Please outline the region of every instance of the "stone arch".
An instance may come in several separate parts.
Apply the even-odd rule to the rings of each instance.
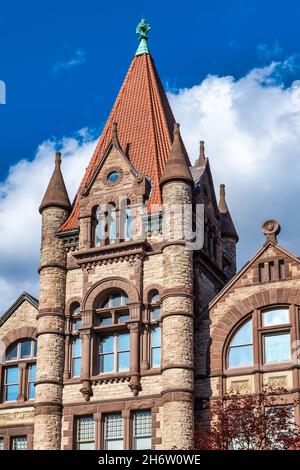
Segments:
[[[36,338],[37,330],[36,328],[32,327],[21,327],[14,330],[8,332],[5,336],[1,338],[1,340],[4,344],[6,348],[17,341],[23,339],[27,338],[34,339]]]
[[[223,368],[224,354],[224,348],[227,348],[228,339],[236,328],[241,324],[247,315],[257,309],[279,305],[300,304],[300,289],[284,287],[276,288],[270,288],[270,285],[267,289],[263,290],[238,300],[235,304],[229,307],[225,313],[212,330],[211,339],[211,370],[215,372],[221,373]],[[224,309],[226,309],[226,299],[224,305]]]
[[[94,284],[89,290],[85,296],[83,303],[83,310],[92,310],[94,306],[96,300],[100,294],[104,296],[106,294],[113,290],[119,289],[125,292],[128,296],[130,303],[139,302],[140,298],[137,288],[129,281],[123,278],[119,277],[113,277],[104,279]]]
[[[152,291],[158,291],[160,295],[161,298],[163,294],[163,289],[161,285],[156,283],[154,283],[144,288],[143,295],[143,299],[146,304],[149,300],[149,296]]]
[[[71,314],[71,310],[73,306],[73,305],[78,303],[81,307],[81,298],[79,297],[73,297],[69,299],[68,300],[66,304],[66,308],[65,309],[66,315],[70,315]]]

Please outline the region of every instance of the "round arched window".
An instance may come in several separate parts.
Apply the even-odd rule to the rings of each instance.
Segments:
[[[239,367],[245,367],[253,365],[253,354],[252,323],[252,319],[250,319],[240,327],[234,335],[231,341],[229,346],[228,357],[228,368]]]

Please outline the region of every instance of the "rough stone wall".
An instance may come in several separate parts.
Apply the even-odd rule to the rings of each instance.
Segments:
[[[193,371],[194,361],[193,349],[194,345],[193,340],[193,253],[187,248],[184,240],[178,241],[175,237],[175,227],[171,213],[166,223],[168,224],[170,241],[163,247],[163,285],[164,289],[163,300],[162,353],[163,397],[162,449],[169,449],[173,448],[186,449],[193,447],[193,432],[194,428],[193,405],[194,375]],[[186,183],[172,182],[166,184],[163,189],[163,200],[171,204],[187,204],[191,202],[191,189]]]
[[[59,450],[61,445],[61,420],[62,386],[64,363],[64,314],[66,279],[66,254],[61,240],[55,236],[55,232],[66,219],[66,211],[58,208],[48,208],[43,211],[42,218],[42,236],[40,282],[40,301],[38,319],[38,345],[36,386],[34,448],[38,450]]]

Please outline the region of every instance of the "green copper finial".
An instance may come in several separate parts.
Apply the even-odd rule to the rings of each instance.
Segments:
[[[150,24],[147,23],[145,19],[142,19],[137,26],[136,31],[137,34],[139,34],[139,39],[140,41],[139,46],[136,52],[136,56],[144,54],[149,54],[148,43],[147,45],[148,33],[151,28]]]

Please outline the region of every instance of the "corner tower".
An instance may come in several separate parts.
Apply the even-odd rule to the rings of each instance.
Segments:
[[[174,210],[185,218],[184,206],[191,206],[193,181],[187,162],[185,149],[179,131],[179,124],[174,125],[174,138],[170,153],[161,182],[164,207],[164,223],[168,234],[168,238],[163,245],[163,281],[164,289],[163,293],[162,334],[162,366],[163,388],[162,392],[163,402],[163,434],[162,441],[164,449],[191,449],[193,445],[194,421],[194,367],[193,350],[194,346],[193,313],[193,253],[187,245],[186,233],[184,229],[187,221],[183,220],[183,225],[177,233],[180,218],[174,220]]]
[[[40,290],[39,311],[37,317],[37,371],[34,428],[34,450],[59,450],[61,443],[62,388],[63,384],[64,344],[64,315],[66,276],[66,254],[62,242],[56,235],[57,230],[65,221],[70,211],[71,206],[61,171],[61,154],[57,152],[55,158],[55,168],[39,209],[42,216],[42,233],[40,271]]]

